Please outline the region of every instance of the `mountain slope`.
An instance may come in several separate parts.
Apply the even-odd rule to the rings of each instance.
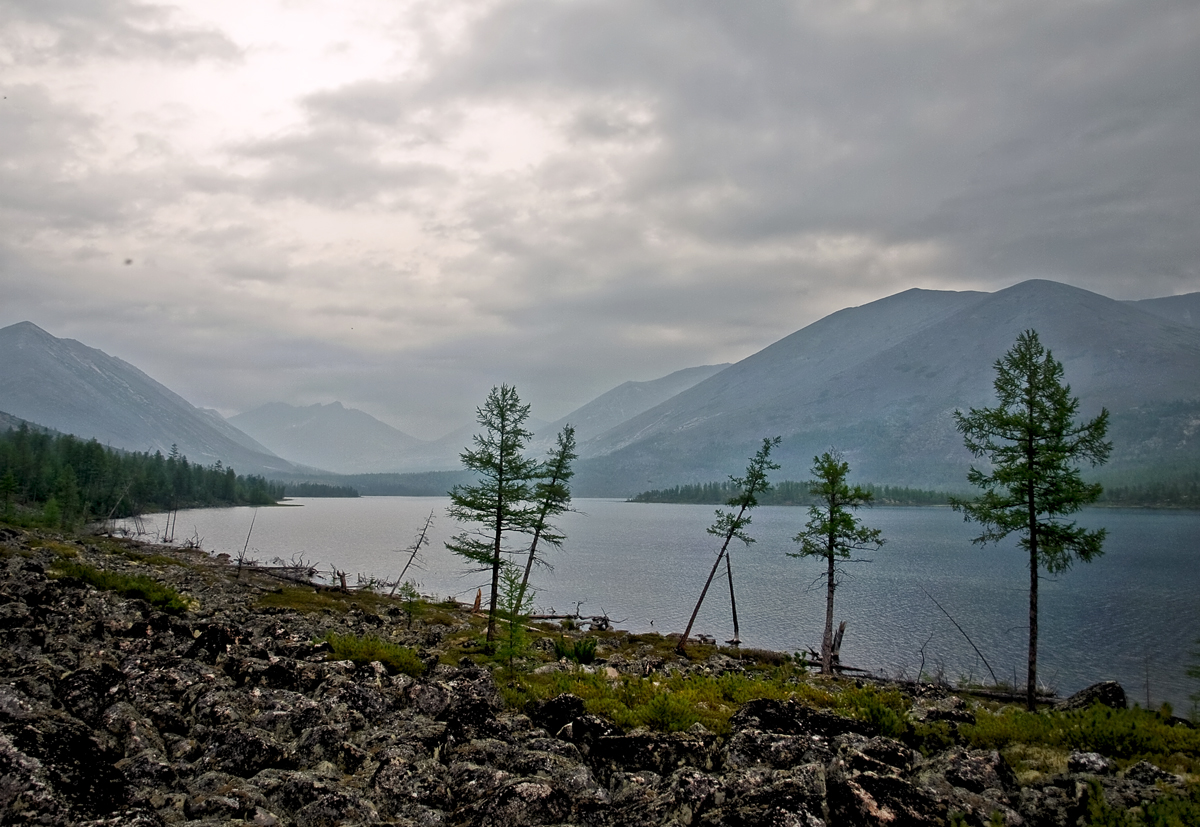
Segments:
[[[628,381],[602,394],[549,426],[545,431],[550,434],[555,434],[568,423],[575,427],[577,441],[584,442],[597,436],[641,413],[660,404],[728,367],[727,363],[718,365],[707,365],[679,370],[659,379],[640,382]]]
[[[0,408],[15,416],[66,433],[133,451],[168,452],[173,444],[192,461],[206,466],[219,460],[243,473],[272,473],[298,470],[291,463],[282,459],[220,419],[214,412],[199,409],[128,363],[70,339],[58,339],[30,322],[23,322],[0,329]]]
[[[1200,327],[1200,291],[1195,293],[1134,301],[1129,303],[1141,310],[1182,325],[1193,327]]]
[[[345,407],[339,402],[298,407],[277,402],[231,417],[230,422],[275,452],[290,457],[296,461],[338,473],[371,473],[395,471],[407,465],[406,455],[425,443],[359,410]]]
[[[943,487],[960,483],[970,460],[953,425],[953,410],[992,403],[993,363],[1010,347],[1020,331],[1033,327],[1064,366],[1067,380],[1081,400],[1081,415],[1093,415],[1104,405],[1114,413],[1114,465],[1159,462],[1197,448],[1184,431],[1151,437],[1148,426],[1118,434],[1120,422],[1160,418],[1153,411],[1165,405],[1200,411],[1200,329],[1180,325],[1126,303],[1053,282],[1029,281],[993,294],[910,291],[826,317],[585,444],[579,489],[609,495],[679,483],[719,479],[739,469],[762,436],[783,435],[778,477],[805,478],[813,455],[833,445],[844,450],[859,475],[880,482]]]

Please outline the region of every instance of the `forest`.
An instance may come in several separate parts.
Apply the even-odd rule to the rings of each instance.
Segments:
[[[675,486],[671,488],[646,491],[633,496],[628,502],[652,503],[724,504],[741,493],[738,488],[730,481]],[[945,492],[896,486],[863,484],[863,488],[872,493],[875,504],[886,505],[948,505],[950,494]],[[787,480],[774,484],[769,491],[756,495],[759,505],[796,505],[809,506],[818,501],[810,491],[810,483]]]
[[[285,496],[285,485],[257,476],[243,476],[218,462],[209,467],[190,462],[174,448],[169,454],[125,452],[68,435],[44,433],[25,426],[0,434],[0,496],[4,519],[22,524],[69,528],[94,521],[192,507],[275,504]]]

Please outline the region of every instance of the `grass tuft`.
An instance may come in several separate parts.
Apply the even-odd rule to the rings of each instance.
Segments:
[[[390,642],[373,635],[359,637],[351,634],[341,635],[329,632],[320,640],[329,644],[331,648],[331,659],[352,661],[360,665],[378,661],[394,673],[402,673],[418,678],[425,670],[424,664],[413,650]]]
[[[53,566],[59,575],[77,578],[101,590],[112,591],[126,598],[141,599],[166,612],[178,614],[188,609],[188,601],[174,589],[142,575],[129,575],[98,569],[86,564],[67,559],[58,559]]]

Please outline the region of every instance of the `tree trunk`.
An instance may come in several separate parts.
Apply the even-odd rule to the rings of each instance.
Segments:
[[[495,639],[496,612],[498,601],[499,574],[501,561],[502,525],[502,510],[498,505],[497,510],[493,553],[488,626],[487,625],[486,642],[491,643]]]
[[[835,582],[835,562],[833,553],[831,549],[827,555],[828,568],[827,575],[826,617],[821,650],[821,674],[832,674],[832,666],[833,626]]]
[[[685,631],[676,648],[681,654],[685,651],[685,647],[704,599],[715,575],[720,563],[726,554],[728,546],[733,536],[733,528],[726,535],[721,549],[703,588]],[[740,520],[746,509],[744,504],[739,511],[735,523]]]
[[[1029,636],[1027,670],[1027,686],[1026,690],[1027,710],[1036,712],[1036,682],[1037,660],[1038,618],[1038,568],[1036,535],[1031,532],[1030,553],[1030,591],[1029,614]]]
[[[1038,553],[1037,514],[1033,479],[1035,459],[1033,437],[1029,436],[1027,443],[1027,460],[1030,479],[1026,487],[1030,559],[1029,638],[1027,668],[1027,709],[1031,712],[1036,711],[1036,681],[1037,659],[1038,617]],[[1032,407],[1030,407],[1030,416],[1032,419]]]
[[[740,645],[740,637],[736,604],[731,566],[731,553],[726,552],[726,557],[727,571],[730,593],[734,634],[733,635],[733,641],[734,645]]]

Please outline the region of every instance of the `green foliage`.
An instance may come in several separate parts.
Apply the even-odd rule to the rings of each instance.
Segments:
[[[808,485],[819,502],[811,507],[805,529],[793,538],[800,546],[800,552],[787,554],[792,557],[822,557],[827,565],[826,619],[822,642],[822,672],[829,674],[832,670],[833,611],[837,569],[835,561],[849,559],[852,553],[872,548],[877,550],[885,544],[880,530],[866,527],[852,512],[872,502],[872,494],[860,486],[848,484],[849,466],[840,453],[828,451],[815,458],[812,469],[815,479]]]
[[[416,653],[411,649],[392,643],[374,635],[358,636],[350,634],[342,635],[330,632],[320,639],[331,647],[330,658],[336,660],[349,660],[361,665],[378,661],[394,673],[400,673],[419,678],[424,672],[425,666]]]
[[[394,606],[394,602],[385,596],[369,592],[344,592],[306,587],[284,587],[272,592],[268,592],[259,598],[256,605],[302,612],[328,612],[342,614],[354,607],[373,613],[390,606]]]
[[[60,559],[54,562],[54,568],[59,576],[77,578],[101,590],[115,592],[123,597],[143,600],[164,611],[177,614],[188,609],[187,600],[174,589],[145,576],[124,574],[98,569],[87,564],[68,559]]]
[[[124,517],[149,511],[202,506],[272,504],[283,496],[283,486],[255,476],[241,476],[218,463],[208,468],[193,464],[176,452],[165,459],[161,453],[126,453],[68,435],[49,435],[24,426],[0,434],[0,493],[5,497],[6,520],[55,528],[70,528],[109,516]],[[14,512],[13,505],[21,506],[24,510]]]
[[[447,512],[457,521],[476,524],[475,528],[464,530],[446,543],[446,547],[477,570],[492,571],[487,640],[492,641],[495,635],[500,571],[505,554],[513,551],[504,542],[510,533],[527,531],[533,523],[535,513],[529,502],[533,493],[533,482],[537,475],[537,463],[523,456],[522,452],[532,433],[523,426],[529,415],[529,406],[521,402],[514,387],[504,384],[491,390],[483,406],[477,409],[477,419],[483,430],[473,438],[475,447],[466,449],[460,456],[464,467],[476,474],[476,483],[454,486],[449,495],[452,500]]]
[[[1192,827],[1200,823],[1200,785],[1192,785],[1186,796],[1165,795],[1136,809],[1117,809],[1108,804],[1103,793],[1103,788],[1097,780],[1090,781],[1088,800],[1088,824],[1092,827]]]
[[[500,633],[495,652],[497,658],[506,663],[510,676],[515,675],[514,662],[528,651],[530,641],[526,625],[532,609],[533,593],[524,589],[519,571],[510,564],[503,564],[500,574],[500,603],[498,609]]]
[[[595,638],[588,637],[572,642],[561,637],[553,642],[554,650],[556,659],[560,660],[565,659],[586,665],[594,662],[598,643]]]
[[[569,482],[574,473],[572,462],[577,458],[574,426],[566,424],[557,436],[555,448],[550,451],[547,461],[537,470],[538,479],[533,489],[533,507],[534,515],[530,530],[532,535],[521,585],[521,595],[526,590],[532,566],[535,562],[543,562],[537,557],[539,542],[544,542],[555,548],[560,548],[566,537],[550,521],[570,510],[571,496]]]
[[[983,492],[974,500],[952,499],[952,506],[981,527],[981,534],[972,541],[987,546],[1015,532],[1030,558],[1030,611],[1027,704],[1033,710],[1036,700],[1037,604],[1037,572],[1040,567],[1051,573],[1062,573],[1076,560],[1089,561],[1101,554],[1105,530],[1087,530],[1064,518],[1100,497],[1101,485],[1083,482],[1077,464],[1085,460],[1093,465],[1105,463],[1113,445],[1106,441],[1108,410],[1085,424],[1073,421],[1080,404],[1063,382],[1063,367],[1041,343],[1035,331],[1028,330],[1020,334],[1014,347],[995,363],[997,407],[955,412],[956,424],[970,453],[988,460],[990,472],[970,467],[968,481]]]
[[[546,699],[568,691],[582,698],[588,712],[606,717],[625,730],[646,727],[664,732],[685,729],[698,722],[712,732],[726,737],[730,732],[729,719],[743,703],[757,698],[792,699],[806,705],[881,724],[886,731],[898,735],[903,732],[903,716],[911,702],[901,693],[894,690],[833,684],[819,688],[802,682],[803,674],[789,664],[755,673],[731,672],[717,676],[681,675],[642,677],[623,675],[616,679],[581,671],[526,676],[501,688],[508,704],[519,707],[531,699]]]
[[[975,724],[959,726],[959,735],[963,743],[973,748],[1002,750],[1018,745],[1044,746],[1065,750],[1094,751],[1125,764],[1130,764],[1143,759],[1178,772],[1200,772],[1200,731],[1184,726],[1172,725],[1169,715],[1137,708],[1122,710],[1095,704],[1087,709],[1070,711],[1029,712],[1007,707],[994,714],[980,709]]]
[[[990,473],[971,467],[967,481],[984,492],[975,500],[952,499],[952,506],[983,528],[975,543],[994,543],[1014,532],[1021,532],[1020,547],[1036,555],[1037,563],[1053,574],[1067,570],[1075,559],[1087,561],[1101,554],[1105,530],[1086,530],[1061,519],[1100,497],[1101,485],[1084,483],[1076,464],[1083,460],[1095,465],[1105,462],[1112,446],[1105,440],[1108,415],[1106,410],[1088,423],[1073,422],[1079,403],[1062,382],[1063,368],[1041,344],[1035,331],[1022,332],[1012,350],[994,364],[997,374],[994,386],[1000,404],[995,408],[971,409],[968,414],[955,413],[956,424],[973,456],[987,458],[992,468]]]

